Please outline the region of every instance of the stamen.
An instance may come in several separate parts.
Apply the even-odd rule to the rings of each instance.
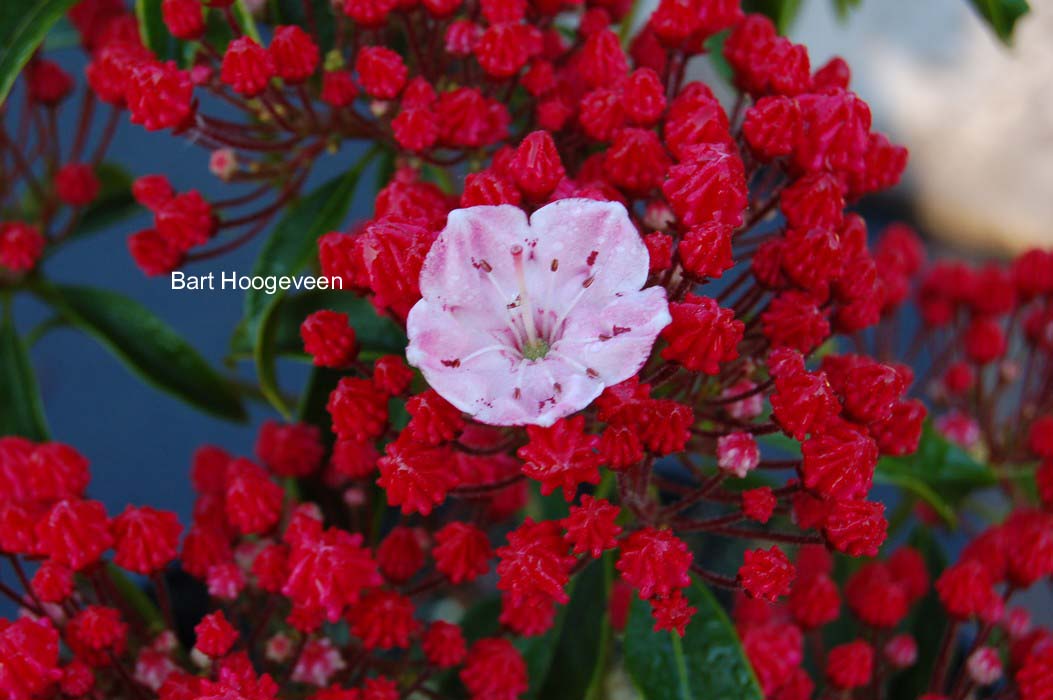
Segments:
[[[506,345],[496,344],[494,345],[486,346],[475,351],[460,359],[460,362],[463,364],[479,356],[488,352],[499,351],[506,351],[510,349]]]
[[[519,297],[521,304],[520,310],[528,340],[523,349],[524,357],[531,359],[540,359],[548,350],[548,345],[540,340],[537,330],[532,306],[526,285],[522,246],[516,245],[511,248],[519,289]]]
[[[563,324],[569,315],[584,296],[586,292],[587,286],[583,285],[582,289],[580,289],[575,297],[564,309],[552,327],[550,338],[558,339],[562,331]]]
[[[583,364],[574,358],[555,350],[550,350],[550,354],[555,358],[561,359],[568,364],[592,377],[598,376],[592,368],[588,368]]]

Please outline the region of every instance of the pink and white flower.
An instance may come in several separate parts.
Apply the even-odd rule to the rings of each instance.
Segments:
[[[648,274],[648,253],[637,231],[621,204],[583,199],[562,199],[538,209],[529,219],[521,209],[509,205],[472,207],[451,212],[446,226],[428,253],[419,279],[422,298],[408,314],[408,362],[420,368],[430,385],[447,401],[482,422],[495,425],[550,424],[589,405],[607,387],[635,375],[647,359],[658,334],[670,321],[665,290],[659,286],[642,289]]]
[[[323,637],[309,641],[304,647],[294,668],[291,678],[294,682],[306,683],[319,687],[323,687],[327,685],[334,674],[346,668],[346,664],[340,652],[334,645],[330,639]]]

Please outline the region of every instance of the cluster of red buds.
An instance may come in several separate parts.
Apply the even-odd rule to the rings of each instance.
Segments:
[[[578,631],[563,624],[586,574],[616,578],[584,593],[610,605],[602,635],[648,633],[689,646],[726,621],[696,591],[722,588],[733,593],[735,638],[706,661],[741,667],[748,698],[881,697],[915,670],[927,675],[915,694],[959,700],[986,687],[1006,698],[1049,700],[1053,637],[1006,600],[1053,573],[1050,421],[1051,257],[1028,253],[1009,272],[936,266],[919,285],[924,328],[910,353],[924,353],[929,336],[947,344],[932,359],[946,401],[982,434],[996,477],[1020,487],[1019,465],[1041,457],[1042,505],[1014,499],[1015,513],[980,536],[956,563],[940,571],[919,544],[890,547],[885,505],[872,491],[880,459],[910,459],[926,436],[926,404],[911,395],[915,366],[882,344],[925,261],[915,236],[894,228],[872,251],[863,219],[845,207],[899,181],[908,153],[872,129],[869,108],[850,88],[850,69],[839,58],[813,70],[806,50],[734,0],[664,0],[634,34],[629,3],[618,0],[350,0],[304,4],[297,23],[273,6],[263,41],[234,0],[162,0],[163,22],[185,46],[178,59],[163,61],[127,30],[117,0],[82,0],[74,12],[92,57],[87,76],[95,93],[148,130],[169,129],[213,150],[212,172],[249,190],[210,204],[195,190],[176,194],[162,174],[138,179],[133,195],[155,215],[155,227],[132,236],[130,251],[147,274],[161,274],[242,244],[296,204],[317,159],[348,141],[366,141],[393,157],[368,221],[318,239],[320,270],[407,331],[405,355],[371,351],[363,325],[377,320],[325,309],[298,320],[304,349],[316,367],[296,422],[265,422],[252,460],[206,446],[196,453],[190,476],[198,497],[185,534],[173,514],[133,506],[114,518],[86,496],[87,462],[69,446],[0,439],[0,546],[22,586],[0,590],[24,609],[16,622],[0,621],[0,699],[128,697],[167,700],[386,700],[459,697],[489,700],[541,697],[555,647]],[[177,566],[208,590],[209,613],[184,620],[165,575]],[[715,51],[727,62],[737,98],[729,110],[690,70]],[[949,618],[937,658],[923,665],[921,632]],[[620,660],[648,698],[660,698],[637,657]],[[135,595],[124,571],[149,578],[158,606]],[[976,619],[980,630],[961,664],[958,630]],[[1004,359],[1016,333],[1027,343],[1023,364]],[[626,627],[626,618],[642,605],[647,625]],[[1014,391],[1019,411],[997,408]],[[207,248],[220,232],[242,229]]]
[[[50,247],[60,245],[72,236],[99,226],[102,205],[113,208],[118,202],[103,202],[106,196],[120,193],[106,191],[128,187],[122,176],[102,163],[119,124],[120,112],[114,108],[102,119],[97,119],[98,100],[94,91],[85,87],[82,97],[76,98],[76,80],[56,62],[35,54],[22,72],[20,92],[0,101],[0,159],[0,281],[19,279],[33,271]],[[69,19],[80,30],[85,51],[91,53],[138,35],[137,19],[118,3],[106,17],[97,17],[92,6],[80,6],[71,11]],[[66,133],[59,121],[64,104],[78,103],[73,133]]]
[[[988,263],[979,268],[958,261],[938,261],[928,266],[919,277],[916,291],[916,313],[922,321],[908,347],[887,346],[881,350],[887,354],[902,353],[905,362],[927,365],[926,388],[937,410],[936,426],[949,439],[967,449],[975,451],[1003,476],[1009,493],[1018,492],[1011,484],[1013,466],[1050,459],[1053,454],[1053,297],[1053,252],[1034,249],[1024,252],[1008,264]],[[1053,468],[1044,463],[1038,472],[1042,500],[1049,505]],[[908,247],[913,270],[921,267],[925,258],[916,241]],[[898,225],[885,234],[886,241],[910,234]],[[909,282],[902,287],[905,294],[912,290]],[[1025,494],[1017,493],[1019,503],[1026,500]]]

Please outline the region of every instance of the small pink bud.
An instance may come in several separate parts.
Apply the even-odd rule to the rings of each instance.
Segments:
[[[749,420],[760,415],[763,409],[762,392],[758,391],[747,397],[726,405],[726,409],[731,416],[739,420]],[[757,386],[749,380],[742,380],[724,389],[721,394],[721,398],[740,396],[747,394]]]
[[[159,652],[170,652],[175,650],[178,645],[178,640],[174,633],[170,630],[165,630],[157,635],[151,645],[151,648]]]
[[[717,444],[717,458],[719,468],[733,474],[742,479],[759,464],[760,454],[754,437],[750,433],[736,432],[719,438]]]
[[[909,634],[900,634],[890,639],[886,644],[884,648],[885,655],[891,665],[899,669],[906,668],[913,665],[916,661],[918,652],[917,644],[914,638]]]
[[[1011,639],[1019,639],[1026,635],[1031,631],[1032,627],[1031,615],[1027,610],[1018,607],[1014,607],[1006,610],[1003,621],[1006,631]]]
[[[267,641],[265,649],[265,655],[267,659],[276,663],[284,663],[291,656],[293,649],[293,644],[290,638],[282,633],[276,634]]]
[[[209,162],[209,166],[210,172],[219,178],[225,181],[229,180],[237,170],[238,166],[237,158],[235,153],[232,149],[226,148],[222,148],[212,152]]]
[[[245,579],[240,569],[232,563],[214,565],[208,569],[206,577],[209,594],[214,597],[223,600],[235,600],[245,585]]]
[[[247,572],[251,570],[252,564],[257,554],[269,543],[264,540],[262,541],[253,541],[241,542],[235,547],[234,554],[234,560],[240,569]]]
[[[953,411],[936,419],[935,426],[938,432],[952,442],[964,448],[970,448],[978,442],[980,437],[980,431],[978,423],[971,417],[957,411]]]
[[[653,200],[646,205],[643,222],[646,227],[657,231],[664,231],[675,221],[675,217],[669,205],[663,201],[657,200]]]
[[[327,685],[334,674],[346,668],[346,664],[340,653],[328,638],[320,638],[308,642],[303,649],[292,673],[291,680],[319,687]]]
[[[972,653],[966,661],[966,668],[970,679],[979,685],[986,686],[998,681],[1002,677],[1003,671],[1002,663],[997,651],[993,647],[985,646]]]
[[[207,83],[212,79],[213,71],[209,66],[199,64],[189,69],[191,82],[195,85],[202,85]]]

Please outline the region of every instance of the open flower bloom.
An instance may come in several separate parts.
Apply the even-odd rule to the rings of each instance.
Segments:
[[[648,254],[636,229],[621,204],[583,199],[563,199],[540,208],[528,219],[522,209],[509,205],[472,207],[451,212],[446,226],[428,253],[419,279],[422,298],[408,314],[408,360],[422,371],[429,384],[449,402],[480,421],[494,425],[549,424],[586,406],[606,388],[635,374],[647,359],[658,334],[670,321],[665,291],[661,286],[642,289],[648,273]]]

